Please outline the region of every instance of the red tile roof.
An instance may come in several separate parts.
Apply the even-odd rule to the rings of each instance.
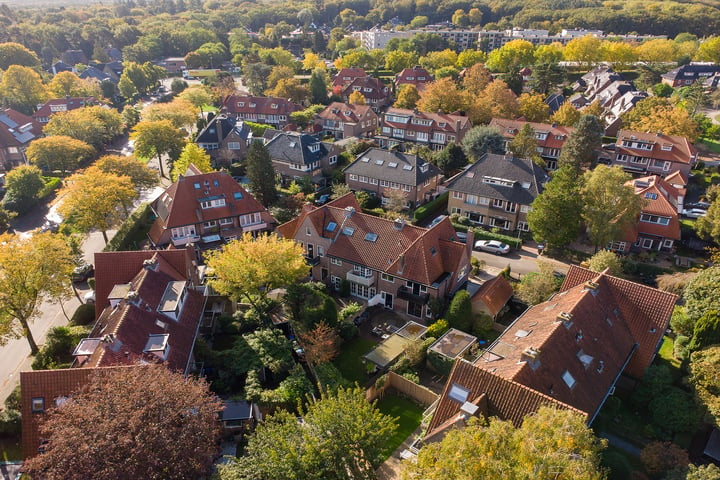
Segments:
[[[380,79],[368,76],[366,77],[358,77],[348,84],[343,87],[341,92],[344,97],[349,97],[352,92],[358,90],[367,100],[383,100],[388,99],[390,94],[389,89]]]
[[[427,70],[419,66],[415,66],[415,67],[403,69],[400,73],[396,74],[394,82],[396,86],[411,84],[419,88],[433,81],[433,76],[428,73]]]
[[[52,116],[52,114],[67,111],[78,109],[86,106],[95,105],[98,103],[96,97],[68,97],[64,98],[58,98],[49,100],[41,106],[38,109],[33,115],[34,118],[48,118]]]
[[[689,165],[697,154],[697,151],[687,138],[679,136],[667,135],[660,133],[645,133],[634,131],[622,130],[617,134],[616,151],[617,155],[623,154],[643,157]],[[651,145],[652,149],[648,150],[627,147],[623,146],[623,141],[627,141],[632,142],[637,141]],[[663,151],[663,147],[670,149]]]
[[[230,95],[223,100],[222,108],[223,112],[242,115],[258,114],[265,115],[284,115],[289,119],[290,113],[297,111],[302,110],[301,106],[292,102],[287,99],[272,97],[265,97]]]
[[[475,293],[472,298],[473,302],[480,300],[490,311],[492,316],[496,316],[507,303],[513,295],[513,289],[509,282],[501,274],[489,280],[485,281]]]
[[[468,117],[462,115],[443,113],[436,113],[415,111],[408,109],[404,109],[389,107],[383,117],[383,125],[395,128],[405,129],[420,132],[443,132],[455,134],[471,127],[470,122]],[[392,115],[410,118],[411,120],[407,122],[395,122],[387,119]],[[425,125],[412,123],[412,119],[423,120],[429,120],[431,124]]]
[[[333,78],[332,87],[344,86],[352,82],[355,78],[367,77],[368,75],[363,68],[352,67],[354,68],[344,68],[339,71]]]
[[[679,190],[665,180],[655,174],[646,177],[638,178],[627,182],[626,185],[633,186],[637,195],[644,199],[645,203],[642,209],[641,214],[669,217],[669,225],[664,225],[639,221],[636,227],[637,233],[643,233],[675,240],[681,240],[680,225],[678,214],[679,197],[685,197],[685,189]]]
[[[321,119],[333,120],[338,122],[351,123],[357,123],[363,120],[368,115],[377,117],[369,105],[360,105],[338,102],[333,102],[316,115]]]
[[[38,122],[32,117],[9,108],[4,110],[0,111],[0,148],[13,147],[21,147],[26,146],[33,140],[42,134],[42,124]]]
[[[673,185],[679,185],[685,188],[688,184],[688,179],[687,175],[679,170],[676,170],[665,177],[665,180],[669,183]]]
[[[628,374],[637,378],[641,378],[646,368],[651,364],[663,335],[669,324],[669,320],[678,297],[673,294],[644,285],[609,275],[603,274],[618,310],[622,314],[635,342],[639,344],[638,350],[633,357],[626,370]],[[583,283],[591,281],[598,276],[597,272],[572,265],[562,285],[561,292]]]
[[[548,124],[496,118],[493,118],[488,126],[497,128],[504,137],[509,138],[514,138],[516,134],[520,131],[525,124],[529,124],[534,129],[536,133],[547,133],[546,139],[537,141],[538,145],[547,148],[562,149],[565,142],[574,130],[572,127],[562,126],[554,124]]]

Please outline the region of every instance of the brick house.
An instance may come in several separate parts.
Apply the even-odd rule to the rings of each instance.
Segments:
[[[369,76],[363,68],[355,67],[351,67],[349,68],[343,68],[333,77],[331,86],[334,93],[338,92],[345,86],[353,82],[357,78],[361,78]]]
[[[720,74],[720,65],[710,64],[690,64],[681,66],[661,75],[661,82],[675,88],[679,88],[685,86],[689,86],[699,80],[703,81]]]
[[[382,148],[390,148],[397,145],[414,144],[427,146],[433,150],[440,150],[452,142],[459,144],[471,127],[468,117],[454,114],[419,112],[421,111],[389,107],[382,117],[381,126],[381,134],[375,137]]]
[[[336,165],[341,151],[339,147],[333,143],[320,141],[314,136],[298,132],[280,132],[271,139],[266,145],[276,172],[284,186],[303,177],[310,177],[313,183],[320,187],[326,186],[327,182],[326,174],[328,170]]]
[[[375,113],[379,113],[381,109],[391,104],[392,96],[389,87],[384,84],[380,79],[369,76],[355,78],[352,82],[341,87],[340,95],[345,103],[349,103],[350,95],[354,92],[360,92],[365,99],[366,105],[370,106]]]
[[[31,117],[11,109],[0,110],[0,172],[6,172],[17,166],[28,163],[25,153],[26,149],[31,142],[42,135],[42,125]]]
[[[297,218],[278,227],[278,233],[285,238],[292,238],[302,245],[311,268],[311,279],[325,283],[338,291],[344,282],[348,282],[351,295],[371,305],[381,304],[401,315],[422,322],[432,315],[428,303],[431,298],[449,298],[467,281],[470,265],[472,238],[465,244],[458,242],[449,219],[445,219],[430,229],[420,228],[398,219],[394,221],[362,213],[354,194],[350,193],[318,208],[308,205]]]
[[[433,76],[428,73],[426,69],[420,66],[415,66],[411,68],[405,68],[399,73],[395,75],[394,82],[396,91],[398,91],[402,85],[414,85],[418,91],[422,91],[426,85],[430,83],[434,80]]]
[[[249,145],[253,138],[250,128],[241,120],[237,120],[224,114],[219,114],[213,118],[203,130],[199,132],[194,142],[202,148],[210,155],[214,165],[228,165],[244,158],[247,152]]]
[[[625,233],[623,240],[611,242],[608,248],[619,253],[627,253],[631,251],[654,251],[669,252],[673,251],[674,244],[681,239],[681,232],[679,218],[679,214],[682,210],[686,194],[685,188],[674,186],[661,177],[654,175],[631,180],[626,184],[634,188],[636,195],[641,196],[645,202],[636,225]]]
[[[359,156],[349,165],[344,170],[346,183],[352,191],[364,190],[382,199],[382,205],[388,204],[388,198],[385,194],[389,190],[400,190],[406,195],[406,206],[414,208],[430,200],[437,192],[440,181],[441,171],[435,166],[415,155],[376,148],[370,148]]]
[[[67,97],[63,98],[58,98],[49,100],[43,104],[38,105],[36,112],[32,115],[34,119],[42,124],[46,124],[54,113],[70,111],[88,106],[98,105],[98,100],[94,97]]]
[[[511,155],[486,154],[447,184],[447,188],[450,192],[448,204],[448,211],[466,216],[472,223],[490,228],[494,227],[508,231],[519,230],[528,231],[527,214],[534,199],[541,193],[548,178],[543,169],[529,159],[516,158]]]
[[[321,132],[325,135],[332,136],[336,139],[341,139],[355,137],[373,137],[378,127],[379,123],[377,114],[367,105],[359,105],[337,102],[333,102],[320,112],[317,115],[314,121],[315,130]]]
[[[620,166],[625,170],[634,174],[656,174],[663,177],[678,170],[687,177],[698,159],[698,153],[694,146],[684,137],[659,133],[644,133],[626,130],[621,130],[618,134],[614,153],[612,157],[612,164]]]
[[[572,410],[584,416],[588,424],[592,423],[621,376],[641,378],[645,370],[652,362],[662,342],[677,296],[634,282],[572,265],[559,293],[545,302],[531,307],[506,329],[504,333],[473,361],[461,360],[456,361],[428,428],[425,442],[440,441],[451,428],[462,428],[469,417],[474,415],[495,416],[519,426],[525,417],[544,405]]]
[[[158,197],[150,206],[157,217],[150,230],[149,237],[154,244],[160,246],[171,244],[178,247],[193,243],[202,248],[214,247],[219,242],[228,241],[239,237],[246,232],[271,231],[276,221],[263,206],[228,174],[224,172],[201,173],[192,164],[186,174],[181,176]]]
[[[535,132],[538,146],[537,150],[540,156],[545,160],[547,170],[553,170],[557,168],[557,160],[561,153],[565,142],[574,130],[572,127],[562,126],[555,124],[549,124],[494,118],[490,122],[489,126],[497,129],[505,139],[505,150],[508,151],[508,146],[513,139],[518,134],[525,124],[529,124]]]
[[[301,106],[290,101],[291,100],[272,97],[260,97],[250,96],[230,95],[224,99],[221,108],[222,112],[241,120],[264,124],[268,124],[276,128],[281,129],[285,127],[290,121],[290,114],[294,112],[302,110]]]

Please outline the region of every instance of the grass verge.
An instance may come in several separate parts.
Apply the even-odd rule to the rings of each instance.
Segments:
[[[389,444],[388,444],[386,453],[388,457],[406,440],[417,428],[420,424],[422,419],[423,408],[409,400],[390,393],[377,401],[377,408],[384,414],[393,417],[397,420],[398,427]]]

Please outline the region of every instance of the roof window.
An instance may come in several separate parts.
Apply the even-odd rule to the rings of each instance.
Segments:
[[[326,230],[330,232],[334,232],[335,231],[337,227],[337,223],[333,221],[329,222],[326,228]]]
[[[462,404],[466,402],[469,395],[470,391],[456,383],[453,383],[451,387],[448,395],[450,399]]]
[[[371,232],[367,232],[364,238],[365,240],[370,242],[374,242],[377,240],[378,236],[378,234]]]

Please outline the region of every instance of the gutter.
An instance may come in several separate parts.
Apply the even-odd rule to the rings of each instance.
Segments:
[[[610,395],[610,392],[614,390],[617,382],[624,371],[636,350],[639,348],[639,344],[635,343],[632,348],[625,360],[621,368],[615,377],[610,387],[604,396],[602,400],[594,413],[586,425],[590,426],[596,418],[607,399]]]

